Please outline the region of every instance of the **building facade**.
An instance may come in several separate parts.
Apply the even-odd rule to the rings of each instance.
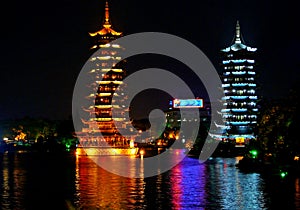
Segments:
[[[255,58],[256,48],[249,47],[244,42],[242,38],[239,22],[236,23],[236,31],[233,44],[231,46],[221,50],[222,64],[222,73],[221,78],[225,97],[222,98],[223,108],[220,113],[224,121],[225,125],[221,139],[225,141],[235,142],[236,146],[243,146],[251,140],[256,138],[255,132],[257,123],[258,107],[257,80],[256,82],[257,76]]]
[[[205,140],[202,135],[206,135],[209,130],[210,124],[211,112],[211,108],[210,103],[204,102],[204,100],[199,98],[195,99],[174,99],[169,102],[169,109],[165,111],[166,122],[166,126],[165,130],[163,134],[163,140],[171,142],[177,140],[181,141],[181,143],[185,145],[186,148],[192,148],[193,142],[192,142],[184,137],[186,136],[181,130],[181,124],[184,122],[188,124],[190,123],[194,124],[194,123],[198,124],[199,128],[197,135],[196,143],[198,138],[203,138],[200,140]],[[195,110],[199,110],[199,119],[195,115]],[[185,109],[185,112],[181,112],[181,109]],[[179,133],[181,132],[181,136]]]

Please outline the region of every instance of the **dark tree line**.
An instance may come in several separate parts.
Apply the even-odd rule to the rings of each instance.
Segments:
[[[290,159],[296,155],[300,155],[300,150],[299,127],[300,123],[299,100],[299,86],[291,89],[289,93],[286,97],[279,100],[267,100],[262,102],[260,116],[258,124],[257,132],[258,136],[257,147],[265,153],[271,153],[278,157],[278,159]]]

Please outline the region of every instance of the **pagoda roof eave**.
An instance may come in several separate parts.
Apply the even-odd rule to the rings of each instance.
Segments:
[[[93,33],[89,33],[89,35],[93,37],[99,35],[104,36],[102,35],[106,35],[110,34],[108,35],[121,36],[122,34],[122,32],[117,32],[114,30],[110,28],[102,28],[102,29],[98,31]]]
[[[244,50],[252,52],[254,52],[258,49],[257,48],[253,48],[249,46],[245,45],[241,43],[238,44],[236,43],[234,44],[229,47],[225,48],[220,51],[225,52],[231,52],[229,51],[233,52],[232,51],[234,52]]]
[[[238,20],[236,26],[236,31],[234,39],[234,43],[231,46],[221,50],[223,52],[227,52],[244,51],[242,50],[253,52],[257,50],[257,48],[253,48],[244,44],[241,34],[239,22]]]
[[[89,35],[93,37],[99,35],[101,36],[106,35],[121,36],[122,34],[122,32],[116,32],[116,31],[112,29],[112,25],[110,20],[109,9],[108,1],[106,1],[105,8],[105,16],[103,25],[102,29],[98,31],[93,33],[89,33]]]

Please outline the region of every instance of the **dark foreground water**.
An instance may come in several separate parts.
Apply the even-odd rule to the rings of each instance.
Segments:
[[[105,171],[86,156],[68,156],[49,154],[25,153],[0,155],[0,209],[131,209],[250,209],[300,209],[300,180],[295,178],[289,179],[281,179],[276,177],[265,177],[256,173],[242,173],[234,166],[238,158],[215,158],[203,164],[199,164],[197,159],[188,157],[182,162],[171,170],[158,176],[142,179],[131,179],[118,176]]]

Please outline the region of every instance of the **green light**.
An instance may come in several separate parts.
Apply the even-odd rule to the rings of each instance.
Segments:
[[[69,149],[71,145],[69,144],[67,144],[65,145],[67,149]]]
[[[281,178],[283,178],[289,173],[285,172],[281,172],[280,174]]]
[[[253,150],[249,151],[250,153],[253,157],[254,158],[258,155],[258,151],[256,150]]]

